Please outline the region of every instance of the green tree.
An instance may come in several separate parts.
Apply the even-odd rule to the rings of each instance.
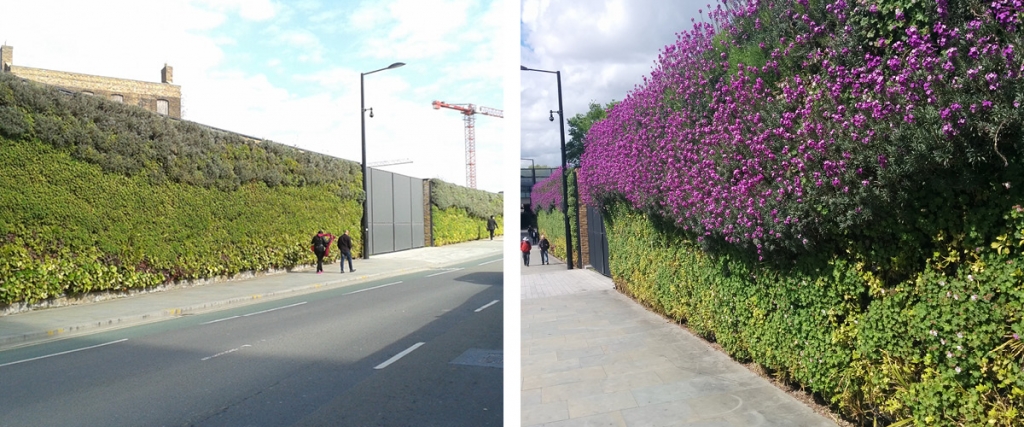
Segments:
[[[589,102],[589,109],[587,113],[583,114],[578,114],[568,119],[570,140],[566,144],[566,160],[568,164],[574,167],[578,167],[581,155],[582,155],[586,141],[586,136],[593,124],[606,118],[608,109],[609,110],[619,102],[613,100],[603,107],[599,104],[593,101]]]

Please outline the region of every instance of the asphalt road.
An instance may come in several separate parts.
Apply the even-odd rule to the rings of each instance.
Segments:
[[[0,352],[0,426],[34,426],[500,426],[502,422],[502,262],[482,261],[257,304]]]

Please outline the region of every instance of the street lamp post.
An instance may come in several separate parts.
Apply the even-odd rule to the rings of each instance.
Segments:
[[[552,71],[533,69],[524,66],[520,66],[522,71],[533,71],[556,74],[557,83],[559,112],[559,117],[561,148],[562,180],[563,201],[562,210],[564,215],[565,231],[566,235],[567,269],[573,269],[572,239],[570,221],[568,213],[568,200],[567,177],[568,169],[566,161],[566,153],[564,123],[560,71]],[[550,111],[552,121],[553,119],[553,113],[556,111]]]
[[[363,212],[361,224],[363,231],[362,241],[363,240],[362,251],[363,259],[369,259],[370,236],[369,221],[369,195],[368,190],[367,167],[365,127],[365,113],[370,110],[370,117],[373,118],[372,108],[369,109],[365,108],[364,85],[364,76],[385,70],[397,68],[406,65],[401,62],[396,62],[387,67],[360,74],[361,123],[362,171],[362,181],[364,193]]]

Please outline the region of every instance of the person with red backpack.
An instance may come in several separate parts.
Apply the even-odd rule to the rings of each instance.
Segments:
[[[317,257],[317,269],[316,273],[319,274],[323,273],[323,258],[328,255],[330,246],[333,241],[333,235],[324,232],[321,230],[312,238],[311,245],[311,249]]]
[[[525,266],[529,267],[530,256],[530,252],[532,249],[532,245],[531,245],[528,237],[524,237],[521,244],[521,250],[523,254],[523,258]]]

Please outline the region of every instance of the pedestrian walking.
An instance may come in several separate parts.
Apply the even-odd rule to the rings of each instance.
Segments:
[[[497,225],[496,220],[495,220],[493,215],[491,215],[487,222],[487,229],[489,232],[490,236],[490,240],[493,240],[495,231],[497,229]]]
[[[548,265],[549,263],[548,252],[551,247],[550,243],[544,235],[540,235],[539,245],[541,257],[542,265]]]
[[[323,271],[323,259],[328,253],[330,245],[333,239],[333,236],[325,233],[321,230],[312,238],[311,245],[311,249],[317,257],[317,274],[321,274]]]
[[[521,246],[521,250],[523,254],[524,265],[528,267],[530,259],[530,253],[532,246],[530,242],[528,237],[524,237]]]
[[[527,231],[527,235],[529,238],[531,242],[531,244],[536,244],[537,242],[537,230],[533,225],[529,225]]]
[[[341,267],[341,273],[345,273],[345,261],[348,261],[350,273],[355,271],[352,265],[352,258],[351,254],[352,242],[348,230],[345,230],[342,236],[339,237],[337,245],[341,253],[340,265]]]

